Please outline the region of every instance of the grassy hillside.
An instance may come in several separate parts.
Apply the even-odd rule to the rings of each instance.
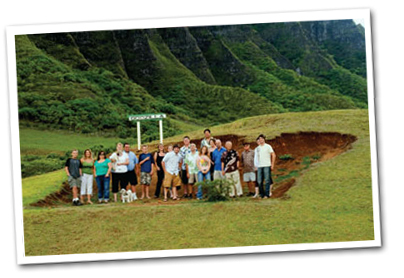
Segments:
[[[135,140],[131,138],[126,139],[115,137],[102,137],[89,134],[83,134],[64,131],[57,131],[39,130],[28,128],[20,128],[20,140],[21,162],[21,174],[23,178],[42,174],[60,169],[64,166],[66,159],[71,156],[71,152],[74,148],[79,150],[79,156],[81,157],[85,149],[90,148],[93,152],[101,150],[108,151],[113,151],[118,142],[134,144]]]
[[[271,113],[367,108],[366,69],[363,31],[350,20],[344,21],[267,24],[127,30],[22,35],[16,36],[16,47],[20,126],[48,129],[60,129],[83,133],[101,133],[97,135],[126,138],[134,135],[133,123],[127,122],[127,114],[160,112],[169,114],[165,131],[168,137],[182,132],[173,121],[197,126],[222,124],[246,117]],[[147,141],[158,139],[158,133],[152,124],[147,123],[141,127]]]
[[[275,113],[367,108],[367,96],[366,69],[363,31],[350,20],[344,21],[244,25],[104,31],[22,35],[16,36],[16,47],[20,127],[34,132],[41,131],[70,132],[85,134],[99,138],[110,138],[114,141],[127,141],[137,137],[136,123],[127,121],[128,114],[157,113],[167,113],[163,131],[165,138],[193,130],[231,122],[246,117]],[[37,155],[23,146],[22,151],[23,177],[54,171],[64,159],[52,154],[43,152]],[[150,142],[159,138],[158,126],[153,122],[145,122],[141,124],[142,142]],[[30,134],[24,133],[21,138],[29,140]],[[91,148],[98,144],[89,144]]]
[[[232,134],[246,136],[245,140],[253,142],[259,133],[265,133],[269,139],[286,132],[293,133],[301,131],[336,132],[354,135],[358,138],[350,150],[330,160],[313,165],[301,175],[297,177],[296,185],[289,190],[287,199],[254,200],[246,198],[237,199],[229,202],[213,203],[200,202],[196,200],[183,202],[174,205],[145,201],[130,205],[121,204],[99,205],[80,207],[63,206],[53,209],[44,208],[24,209],[24,228],[25,250],[27,256],[102,252],[117,252],[170,249],[219,247],[326,242],[359,241],[374,239],[370,150],[368,110],[342,110],[338,111],[295,113],[259,116],[242,119],[228,124],[212,127],[213,136]],[[33,194],[27,194],[25,188],[32,188],[30,180],[23,179],[24,205]],[[202,138],[202,129],[189,132],[191,138]],[[165,139],[165,144],[181,141],[182,135]],[[44,183],[36,188],[49,185],[48,179],[43,177]],[[80,237],[69,237],[73,234],[80,234]],[[110,236],[118,233],[119,237]]]

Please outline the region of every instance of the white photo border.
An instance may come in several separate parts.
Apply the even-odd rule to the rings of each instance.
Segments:
[[[6,29],[7,43],[10,113],[10,124],[11,136],[14,206],[17,264],[32,264],[115,260],[149,258],[175,257],[236,254],[314,250],[381,247],[380,207],[379,196],[375,114],[373,67],[370,9],[350,9],[348,10],[337,10],[302,12],[280,13],[267,13],[236,15],[205,16],[147,19],[124,21],[116,21],[44,24],[39,25],[11,26]],[[371,149],[371,163],[373,204],[374,240],[344,242],[293,244],[216,248],[181,249],[175,250],[147,251],[112,253],[98,253],[44,256],[25,256],[21,169],[20,158],[20,148],[18,114],[18,99],[15,42],[15,36],[29,34],[90,31],[161,28],[195,26],[238,25],[242,24],[307,21],[336,20],[344,19],[363,19],[365,26],[366,52],[368,96],[369,125]]]

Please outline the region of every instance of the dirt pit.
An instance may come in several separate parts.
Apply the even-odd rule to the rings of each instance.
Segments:
[[[330,159],[352,148],[352,143],[358,139],[354,136],[349,134],[331,133],[306,132],[301,132],[297,133],[285,133],[266,142],[272,146],[277,156],[274,170],[272,176],[274,183],[272,187],[272,198],[289,198],[287,192],[295,183],[295,178],[300,175],[302,171],[309,168],[311,164]],[[71,191],[68,184],[66,182],[60,191],[50,195],[36,203],[30,205],[32,206],[56,206],[72,202]],[[220,139],[224,145],[226,141],[231,141],[234,147],[240,155],[243,151],[243,145],[246,141],[244,136],[231,135],[215,136],[216,139]],[[153,199],[153,198],[127,204],[131,206],[143,205],[174,204],[189,201],[185,200],[164,202],[160,199]],[[152,178],[152,183],[149,189],[150,197],[154,196],[155,189],[157,181],[157,176],[155,173]],[[94,194],[92,199],[95,204],[97,198],[97,187],[94,179]],[[191,140],[199,149],[202,138],[195,140]],[[153,152],[157,149],[157,145],[149,145],[149,151]],[[257,142],[249,142],[251,150],[257,147]],[[136,187],[138,198],[141,194],[141,189],[139,185]],[[244,192],[248,192],[248,188],[246,184],[242,183]],[[179,192],[179,196],[183,196],[182,188]],[[138,156],[140,152],[133,150]],[[179,146],[183,145],[182,142],[178,142]],[[241,179],[242,181],[242,171],[240,171]],[[113,199],[112,192],[110,198]]]

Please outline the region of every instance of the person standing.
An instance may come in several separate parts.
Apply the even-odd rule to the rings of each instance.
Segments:
[[[255,173],[257,178],[257,172],[259,165],[259,155],[257,150],[259,149],[255,148],[254,151],[254,166],[256,170]],[[259,195],[259,190],[258,183],[256,180],[255,185],[255,196],[254,194],[253,198],[257,198],[261,195]],[[258,136],[256,139],[257,148],[260,144],[260,141]]]
[[[236,188],[236,193],[238,197],[242,197],[243,192],[240,180],[240,175],[238,170],[239,166],[239,156],[237,152],[232,147],[232,141],[227,141],[225,145],[226,150],[223,154],[221,159],[222,167],[222,175],[228,180],[232,181],[233,185],[230,188],[229,197],[235,197],[235,190]]]
[[[200,154],[197,159],[197,166],[199,171],[198,174],[198,182],[203,182],[205,178],[205,181],[211,180],[210,177],[211,160],[209,157],[208,152],[208,148],[205,146],[203,146],[200,151]],[[202,199],[203,195],[202,189],[202,185],[200,184],[199,183],[197,194],[197,199],[200,200]]]
[[[217,147],[216,146],[215,139],[211,138],[209,142],[210,146],[209,148],[208,146],[208,154],[211,162],[210,165],[210,178],[213,182],[214,172],[214,164],[212,160],[212,155],[214,151]]]
[[[210,146],[210,141],[212,140],[216,140],[211,136],[211,132],[210,129],[206,129],[205,128],[204,133],[205,138],[201,140],[201,147],[200,145],[201,149],[204,145],[205,146],[209,148]]]
[[[141,176],[142,194],[140,199],[144,199],[145,194],[147,199],[150,199],[149,193],[149,189],[154,169],[154,161],[153,156],[152,154],[148,152],[148,146],[143,144],[142,149],[142,154],[140,154],[139,159],[139,164],[141,167]]]
[[[129,164],[127,165],[126,180],[128,182],[128,186],[131,188],[133,200],[137,200],[136,191],[136,186],[138,183],[136,172],[137,172],[138,164],[138,160],[136,154],[131,151],[130,150],[130,144],[128,143],[124,143],[124,153],[128,154]]]
[[[254,151],[250,149],[250,144],[246,142],[245,144],[244,142],[244,151],[242,152],[240,161],[243,167],[243,178],[244,182],[246,182],[248,186],[249,192],[247,196],[254,196],[254,192],[255,190],[257,194],[258,192],[258,187],[254,190],[255,186],[256,178],[256,172],[255,174],[256,169],[254,165],[255,152]]]
[[[216,141],[216,148],[212,153],[212,162],[214,165],[214,180],[221,179],[223,179],[224,178],[222,174],[222,166],[221,159],[223,154],[226,150],[226,149],[222,147],[221,141],[222,140],[218,139]]]
[[[188,181],[188,198],[192,200],[192,196],[193,186],[198,180],[198,177],[197,177],[199,170],[197,166],[197,159],[199,155],[196,149],[196,145],[194,143],[190,143],[190,148],[191,152],[186,155],[184,162],[186,166],[187,175]]]
[[[271,194],[270,195],[271,189],[271,184],[273,183],[271,175],[271,171],[273,171],[275,163],[276,155],[273,149],[270,145],[265,143],[265,136],[261,133],[258,138],[259,138],[259,145],[256,149],[258,157],[258,161],[257,180],[260,194],[261,198],[269,198]],[[265,181],[265,189],[264,186],[264,179]]]
[[[154,196],[154,198],[159,198],[162,184],[164,179],[164,171],[161,164],[164,157],[166,153],[164,151],[164,146],[161,142],[158,146],[158,150],[154,155],[154,159],[155,165],[157,172],[158,182],[157,180],[156,188]]]
[[[109,199],[110,175],[112,167],[111,161],[107,158],[106,159],[106,155],[104,151],[99,151],[97,159],[94,164],[94,176],[96,180],[98,189],[98,202],[101,203],[103,202],[108,203]]]
[[[184,187],[183,192],[184,193],[183,198],[187,198],[188,196],[188,189],[189,181],[187,176],[186,165],[184,162],[186,155],[190,153],[191,152],[190,145],[190,140],[189,136],[185,136],[183,139],[184,146],[180,149],[179,153],[181,157],[182,161],[181,177],[182,183]],[[177,187],[177,190],[181,189],[179,188],[181,187]]]
[[[78,189],[81,185],[82,167],[81,160],[77,159],[78,155],[78,149],[77,151],[76,149],[72,151],[72,157],[67,159],[67,160],[65,164],[65,170],[68,177],[68,181],[69,185],[72,190],[73,199],[71,203],[75,206],[81,206],[82,204],[79,199],[78,196]]]
[[[163,184],[164,190],[164,201],[167,201],[167,193],[170,187],[172,187],[173,200],[179,200],[177,193],[177,186],[181,185],[181,180],[179,174],[181,168],[182,158],[179,153],[180,149],[178,145],[175,144],[172,151],[166,154],[162,161],[162,165],[165,175]]]
[[[86,149],[84,152],[83,156],[80,161],[81,161],[82,167],[82,175],[81,194],[80,198],[82,203],[84,203],[83,198],[84,200],[84,196],[87,196],[87,203],[89,204],[93,204],[91,200],[91,198],[93,190],[93,176],[94,160],[92,156],[92,153],[90,149]]]
[[[126,190],[126,187],[128,183],[126,180],[127,165],[129,164],[129,158],[127,153],[123,152],[123,147],[122,143],[118,143],[116,147],[116,152],[115,152],[111,155],[109,159],[111,160],[112,164],[112,192],[114,196],[114,202],[117,202],[117,194],[119,191],[119,187]]]

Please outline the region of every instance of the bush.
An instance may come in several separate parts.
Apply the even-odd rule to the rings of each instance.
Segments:
[[[224,201],[228,201],[229,199],[229,194],[230,186],[234,186],[234,182],[224,179],[220,179],[212,181],[208,180],[203,182],[197,182],[196,184],[197,186],[202,185],[202,190],[207,193],[206,194],[207,201],[211,202]]]
[[[46,158],[51,159],[58,159],[63,160],[64,158],[64,156],[59,155],[61,154],[53,153],[49,153],[46,157]],[[39,157],[35,158],[38,159],[39,159]]]
[[[25,178],[30,176],[39,175],[57,170],[62,169],[64,165],[64,161],[57,159],[41,158],[43,159],[39,159],[32,161],[22,161],[21,164],[21,170],[22,178]]]
[[[312,159],[315,160],[319,160],[321,158],[321,154],[316,154],[312,156]]]
[[[294,160],[293,156],[290,154],[287,154],[279,156],[279,159],[284,160]]]

